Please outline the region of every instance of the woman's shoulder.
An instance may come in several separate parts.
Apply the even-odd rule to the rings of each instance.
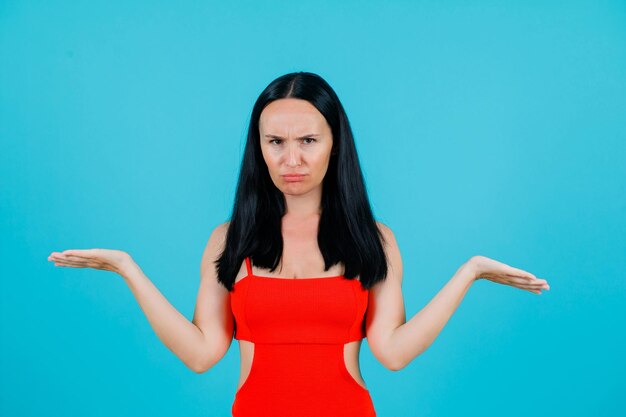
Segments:
[[[389,227],[385,224],[379,221],[377,221],[375,222],[380,231],[385,235],[393,235],[393,233],[390,227]]]
[[[230,221],[226,221],[215,226],[211,232],[209,237],[209,241],[206,245],[213,243],[219,243],[221,246],[225,241]]]
[[[390,227],[381,222],[375,221],[377,226],[380,231],[383,238],[384,244],[387,250],[390,246],[394,251],[397,247],[397,243],[395,235]]]
[[[216,226],[215,227],[212,232],[213,233],[217,234],[224,235],[227,233],[229,225],[230,225],[230,221],[226,221],[226,222],[221,223]]]

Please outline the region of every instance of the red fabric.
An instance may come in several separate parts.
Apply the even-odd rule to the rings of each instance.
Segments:
[[[369,391],[361,386],[346,369],[343,354],[344,344],[365,338],[365,314],[368,302],[368,290],[363,289],[359,281],[347,279],[343,276],[294,279],[256,276],[252,274],[250,259],[246,258],[247,276],[236,283],[231,294],[231,305],[235,320],[235,339],[255,342],[253,361],[250,372],[241,388],[236,392],[232,410],[233,417],[295,416],[306,417],[312,416],[372,417],[376,415]]]

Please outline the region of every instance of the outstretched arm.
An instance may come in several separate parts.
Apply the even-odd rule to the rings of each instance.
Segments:
[[[223,357],[231,344],[234,325],[228,301],[228,291],[217,282],[213,261],[221,246],[225,229],[224,225],[220,225],[213,232],[204,252],[201,267],[201,279],[193,321],[190,321],[169,302],[128,254],[123,251],[104,249],[68,250],[61,252],[53,252],[48,259],[55,262],[56,266],[80,268],[92,268],[111,271],[121,275],[132,292],[159,339],[188,367],[198,373],[205,372]]]
[[[212,357],[210,339],[195,324],[191,322],[172,305],[144,273],[138,265],[131,260],[120,273],[131,290],[158,338],[189,368],[199,373],[204,371],[206,367],[204,363]]]
[[[370,304],[368,309],[367,326],[368,345],[378,360],[391,370],[399,370],[405,367],[416,357],[422,353],[431,345],[460,304],[472,283],[481,278],[540,294],[540,289],[550,289],[546,280],[537,278],[530,273],[482,256],[475,256],[460,266],[452,277],[428,304],[407,322],[405,316],[401,285],[402,281],[402,261],[396,240],[391,230],[379,223],[386,241],[386,251],[389,263],[389,272],[386,280],[375,285],[370,292]]]
[[[392,332],[387,344],[387,353],[393,360],[395,370],[399,370],[405,367],[416,357],[422,353],[431,345],[460,304],[471,285],[476,279],[470,262],[466,262],[458,269],[452,277],[428,304],[407,322],[399,326]]]

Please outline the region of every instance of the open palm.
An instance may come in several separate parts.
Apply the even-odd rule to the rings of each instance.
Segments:
[[[549,290],[550,286],[545,279],[537,278],[534,274],[511,266],[483,256],[474,256],[472,259],[472,265],[475,269],[476,279],[486,279],[498,283],[515,287],[541,295],[541,290]]]
[[[119,273],[122,269],[131,259],[130,255],[124,251],[105,249],[74,249],[61,252],[52,252],[48,258],[49,261],[53,261],[56,266],[79,268],[91,268]]]

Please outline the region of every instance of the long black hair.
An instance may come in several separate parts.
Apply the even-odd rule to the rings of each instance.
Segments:
[[[261,151],[259,127],[259,120],[262,110],[273,101],[285,98],[295,98],[308,101],[322,114],[331,128],[333,144],[329,165],[322,184],[321,211],[317,239],[319,248],[324,259],[326,271],[339,262],[344,264],[344,277],[354,280],[358,275],[363,289],[367,289],[387,276],[387,259],[383,248],[384,238],[373,217],[350,125],[343,106],[331,86],[319,75],[308,72],[295,72],[281,76],[270,83],[261,93],[254,105],[251,115],[234,205],[226,237],[225,247],[216,261],[219,281],[231,292],[242,262],[249,255],[254,264],[274,272],[282,256],[283,248],[281,220],[285,212],[284,194],[274,185]]]

